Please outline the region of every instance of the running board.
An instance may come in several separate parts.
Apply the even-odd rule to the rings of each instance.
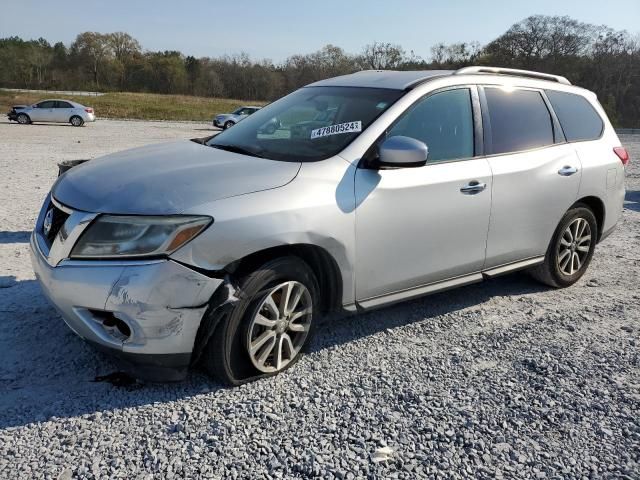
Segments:
[[[410,289],[391,293],[358,301],[355,305],[358,310],[367,310],[385,306],[442,291],[475,283],[519,270],[525,269],[540,264],[544,262],[544,256],[539,256],[493,268],[482,272],[463,276]],[[353,311],[353,304],[351,304],[348,311]]]
[[[389,305],[403,301],[412,299],[433,293],[449,289],[480,282],[483,280],[483,276],[480,272],[475,274],[467,275],[440,282],[430,284],[419,287],[392,293],[359,301],[357,304],[360,309],[366,310]]]
[[[540,256],[517,262],[493,268],[482,272],[482,275],[486,278],[494,278],[498,276],[520,270],[537,265],[543,263],[545,258],[544,256]]]

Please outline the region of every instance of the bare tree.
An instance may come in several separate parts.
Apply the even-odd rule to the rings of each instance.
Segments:
[[[388,43],[382,43],[375,42],[372,44],[366,45],[363,50],[360,57],[362,66],[369,69],[380,70],[391,69],[398,68],[405,59],[405,51],[401,46]]]
[[[127,33],[121,32],[114,32],[116,33],[105,34],[105,40],[107,45],[111,50],[116,59],[122,62],[125,62],[133,56],[141,52],[142,48],[137,40]]]

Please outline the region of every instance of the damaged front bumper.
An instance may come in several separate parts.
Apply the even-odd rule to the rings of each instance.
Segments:
[[[125,370],[139,378],[150,380],[177,380],[183,378],[190,363],[197,332],[210,299],[223,280],[206,276],[170,259],[123,261],[92,261],[51,258],[61,250],[59,244],[49,248],[39,229],[39,221],[31,237],[31,257],[35,273],[44,293],[74,332],[100,349],[114,355]],[[82,225],[82,221],[76,222],[72,215],[66,223]],[[76,236],[73,230],[65,236],[67,241]]]

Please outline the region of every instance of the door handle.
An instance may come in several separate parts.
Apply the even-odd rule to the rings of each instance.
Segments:
[[[487,185],[474,180],[470,182],[466,185],[461,188],[460,191],[461,193],[469,195],[473,195],[481,192],[485,190]]]
[[[557,173],[562,176],[570,176],[578,172],[578,168],[571,166],[565,166],[560,169]]]

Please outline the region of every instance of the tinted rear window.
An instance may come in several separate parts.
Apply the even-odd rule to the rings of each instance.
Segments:
[[[604,126],[601,118],[589,102],[582,96],[575,94],[547,90],[546,94],[559,120],[567,141],[573,141],[592,140],[600,137]]]
[[[505,90],[497,88],[485,88],[486,97],[491,128],[491,139],[492,153],[496,154],[526,150],[554,144],[554,138],[551,117],[543,98],[539,92],[530,90]]]

